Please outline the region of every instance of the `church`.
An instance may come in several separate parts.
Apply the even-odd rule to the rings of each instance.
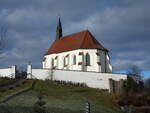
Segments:
[[[50,47],[46,52],[42,61],[43,68],[33,68],[31,63],[30,62],[27,66],[27,78],[30,79],[50,80],[63,81],[66,83],[80,84],[84,84],[88,87],[102,89],[107,90],[111,92],[118,90],[120,91],[122,87],[123,80],[126,80],[128,76],[127,74],[119,74],[113,73],[108,52],[109,52],[92,34],[89,30],[86,30],[75,33],[65,36],[63,36],[62,27],[60,19],[59,20],[56,31],[56,38],[55,40]],[[5,77],[14,78],[16,74],[16,66],[12,66],[8,68],[0,69],[0,76]]]
[[[108,52],[109,52],[101,43],[96,40],[96,39],[89,30],[86,30],[75,33],[65,36],[63,36],[63,32],[61,23],[60,18],[59,20],[56,31],[56,38],[55,40],[45,54],[42,62],[43,66],[43,69],[49,69],[68,70],[75,71],[92,72],[111,73],[112,73],[112,67],[110,63],[110,60]]]

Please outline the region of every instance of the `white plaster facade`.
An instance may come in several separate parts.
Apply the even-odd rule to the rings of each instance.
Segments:
[[[111,73],[112,71],[112,67],[109,60],[110,59],[107,51],[100,50],[96,49],[78,49],[74,50],[65,52],[57,53],[56,53],[44,56],[43,64],[43,68],[46,69],[56,69],[73,70],[85,71],[100,72]],[[86,65],[86,54],[90,54],[88,55],[90,56],[88,60],[90,63],[90,65]],[[74,61],[74,55],[76,57],[75,64]]]

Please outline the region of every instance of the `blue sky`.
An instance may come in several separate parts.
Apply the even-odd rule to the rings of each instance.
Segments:
[[[0,62],[2,67],[13,65],[17,65],[21,68],[31,61],[34,67],[41,67],[41,62],[44,54],[50,46],[50,45],[55,39],[55,32],[58,21],[59,14],[61,18],[63,29],[63,34],[66,35],[84,30],[89,29],[92,33],[105,47],[109,49],[109,53],[111,58],[111,62],[114,68],[115,72],[124,72],[134,65],[138,66],[142,70],[142,74],[146,77],[150,77],[150,54],[149,50],[150,46],[150,10],[149,3],[150,5],[150,0],[0,0],[0,26],[4,26],[8,31],[5,40],[5,47],[2,54],[0,56],[1,57]]]

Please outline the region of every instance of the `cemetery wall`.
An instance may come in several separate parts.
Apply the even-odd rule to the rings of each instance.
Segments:
[[[127,79],[127,75],[125,74],[120,74],[106,73],[90,72],[75,71],[65,70],[58,70],[42,69],[35,69],[31,67],[33,66],[29,65],[28,64],[27,73],[28,74],[27,78],[32,79],[30,78],[42,79],[40,80],[50,79],[63,81],[70,82],[70,81],[74,83],[84,83],[89,87],[103,89],[111,91],[110,90],[110,86],[111,88],[109,81],[110,83],[110,79],[115,80],[113,81],[118,81]]]
[[[10,67],[4,68],[0,68],[0,77],[6,77],[11,78],[15,78],[16,70],[16,66],[12,66]]]

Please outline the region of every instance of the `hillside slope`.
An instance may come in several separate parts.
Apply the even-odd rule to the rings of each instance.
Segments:
[[[29,91],[24,93],[17,96],[5,103],[0,105],[0,111],[5,113],[5,112],[9,113],[9,112],[13,113],[17,112],[28,113],[33,113],[33,106],[37,101],[37,97],[39,94],[43,95],[43,99],[46,103],[46,109],[51,113],[84,113],[85,106],[85,102],[88,101],[91,103],[91,109],[92,113],[120,113],[120,111],[117,106],[112,102],[113,96],[107,92],[106,91],[102,91],[98,89],[95,89],[86,87],[72,86],[64,85],[48,81],[37,81],[33,89]]]

